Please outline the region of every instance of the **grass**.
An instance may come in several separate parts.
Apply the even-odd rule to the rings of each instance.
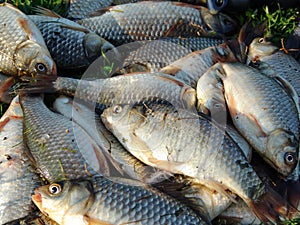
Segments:
[[[34,14],[34,12],[33,7],[40,6],[50,9],[62,15],[66,12],[68,5],[67,0],[7,0],[1,2],[7,2],[12,4],[16,6],[26,14]]]
[[[275,44],[280,44],[281,39],[285,39],[293,32],[296,27],[298,23],[297,18],[299,15],[299,10],[295,8],[283,9],[279,5],[271,8],[267,6],[257,9],[250,9],[245,12],[245,16],[246,20],[251,20],[256,25],[257,25],[267,20],[267,30],[265,36],[269,39]]]

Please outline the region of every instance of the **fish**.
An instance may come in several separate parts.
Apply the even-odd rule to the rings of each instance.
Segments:
[[[86,101],[105,105],[120,104],[127,104],[146,101],[150,99],[160,101],[161,99],[169,101],[180,107],[186,108],[191,110],[195,110],[196,98],[196,90],[185,84],[181,80],[165,74],[158,72],[156,73],[135,73],[103,79],[96,79],[90,80],[87,76],[82,78],[81,80],[72,78],[60,77],[47,79],[43,78],[39,81],[26,84],[20,92],[27,93],[40,93],[47,92],[51,93],[56,91],[62,94]]]
[[[215,72],[211,71],[197,81],[204,87],[211,84],[214,86],[215,93],[215,99],[219,99],[216,104],[222,105],[220,108],[224,109],[225,100],[228,107],[231,118],[236,128],[263,158],[270,165],[279,172],[282,176],[286,177],[293,172],[298,161],[299,135],[299,117],[297,104],[292,96],[290,90],[286,91],[283,87],[287,87],[282,79],[282,85],[278,81],[263,74],[254,68],[245,65],[240,63],[223,63],[215,65]],[[197,96],[204,101],[211,101],[210,98],[206,99],[206,94],[205,90],[197,89]],[[222,101],[222,95],[224,96]]]
[[[67,181],[55,183],[37,188],[32,196],[32,200],[42,212],[47,214],[53,219],[61,225],[76,224],[127,224],[125,223],[139,224],[207,224],[190,209],[172,198],[158,191],[139,185],[133,186],[116,183],[108,180],[99,174],[91,179],[76,181]]]
[[[50,54],[39,30],[29,18],[23,13],[12,5],[7,3],[0,4],[1,21],[0,19],[1,30],[0,35],[0,72],[12,76],[24,77],[25,76],[33,76],[40,74],[50,76],[56,76],[56,65]]]
[[[233,32],[236,27],[236,22],[228,16],[224,14],[213,15],[209,13],[208,9],[201,7],[179,2],[157,2],[145,1],[143,2],[132,3],[114,6],[93,14],[94,17],[79,20],[78,23],[86,27],[116,46],[135,41],[150,40],[166,37],[195,37],[215,34],[213,35],[219,34],[219,36],[226,35]]]
[[[205,37],[196,37],[192,38],[164,38],[155,40],[134,42],[127,44],[125,49],[128,51],[128,56],[125,56],[124,63],[120,68],[122,73],[143,72],[158,72],[162,68],[192,52],[201,49],[222,43],[224,43],[222,39],[213,38]],[[119,52],[125,53],[120,48]],[[109,59],[113,57],[108,56]],[[120,71],[116,71],[117,74]]]
[[[104,8],[105,8],[111,5],[113,1],[111,0],[67,0],[68,9],[66,13],[65,17],[71,20],[78,20],[86,18],[88,18],[90,14],[97,10]]]
[[[90,105],[79,100],[73,100],[66,96],[60,96],[54,101],[53,106],[55,110],[79,125],[89,134],[98,145],[111,165],[114,169],[114,173],[108,174],[108,177],[118,177],[126,179],[131,179],[147,183],[158,182],[162,179],[166,179],[171,174],[166,174],[162,171],[159,171],[144,164],[129,153],[119,142],[106,128],[103,124],[100,118]],[[94,167],[93,159],[86,159],[90,166]]]
[[[107,51],[112,49],[115,47],[96,34],[74,22],[59,16],[50,11],[45,11],[45,9],[39,9],[39,13],[47,14],[47,16],[43,15],[30,15],[28,16],[40,30],[43,37],[53,59],[56,63],[58,69],[71,69],[86,68],[97,58]]]
[[[284,79],[292,88],[296,93],[299,99],[294,101],[298,102],[297,106],[300,107],[300,84],[298,76],[300,70],[300,66],[298,62],[293,58],[291,54],[286,54],[285,49],[281,50],[276,46],[269,42],[264,38],[259,37],[253,40],[249,47],[248,57],[247,64],[253,66],[258,69],[263,73],[270,77],[277,77],[280,79]],[[300,166],[298,162],[298,171],[296,168],[293,173],[285,179],[298,181],[299,177]],[[300,157],[298,154],[298,158]],[[277,65],[280,64],[280,66]]]
[[[4,224],[23,217],[26,216],[33,211],[33,205],[31,201],[31,194],[34,189],[42,184],[42,183],[32,167],[29,159],[25,153],[25,148],[22,135],[23,125],[23,115],[19,101],[19,97],[17,96],[12,101],[9,107],[0,120],[0,199],[0,224]]]
[[[255,38],[251,43],[249,47],[248,57],[247,64],[256,64],[256,67],[268,75],[272,77],[279,77],[284,79],[290,83],[295,90],[300,99],[300,82],[298,78],[300,70],[300,65],[298,61],[294,59],[291,55],[287,54],[283,51],[281,51],[278,47],[267,41],[263,38]]]
[[[192,208],[197,213],[203,215],[208,215],[208,221],[210,221],[231,204],[231,199],[213,190],[211,190],[197,183],[194,179],[171,173],[149,166],[143,163],[127,151],[114,135],[107,130],[102,121],[97,119],[97,115],[86,105],[77,100],[73,100],[65,96],[61,96],[55,100],[53,106],[56,111],[78,123],[80,126],[85,127],[89,134],[98,134],[98,137],[94,137],[99,146],[103,146],[102,150],[110,154],[110,157],[106,157],[111,161],[114,161],[113,165],[117,164],[115,168],[117,173],[109,174],[108,179],[119,178],[123,181],[126,179],[132,179],[152,186],[182,202]],[[92,119],[96,121],[96,126],[93,126],[94,122],[89,120]]]
[[[20,100],[21,105],[24,115],[24,125],[23,134],[27,149],[27,153],[36,169],[48,182],[55,182],[57,181],[84,178],[100,172],[104,174],[108,173],[109,169],[102,155],[98,145],[93,140],[82,128],[65,117],[52,111],[46,107],[41,96],[31,96],[21,95]],[[92,169],[85,158],[92,158],[98,162],[98,171],[94,170],[96,163]],[[91,156],[88,154],[94,154]]]
[[[226,133],[204,116],[199,116],[185,109],[181,109],[165,103],[153,105],[144,103],[140,105],[116,105],[109,108],[105,109],[101,116],[102,120],[106,126],[118,139],[129,152],[146,164],[151,166],[181,174],[194,178],[200,183],[226,195],[226,190],[229,190],[240,197],[251,209],[262,222],[270,221],[274,222],[278,221],[279,217],[286,218],[298,214],[296,210],[286,206],[286,201],[259,178],[240,149],[230,138]]]

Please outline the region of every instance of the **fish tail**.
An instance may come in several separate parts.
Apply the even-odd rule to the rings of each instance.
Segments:
[[[276,223],[297,218],[300,218],[300,212],[294,207],[289,204],[287,200],[286,200],[271,188],[267,187],[266,191],[262,196],[261,195],[257,201],[250,201],[249,206],[253,211],[258,218],[264,223],[270,222],[275,223]]]
[[[27,80],[20,84],[19,94],[27,94],[46,93],[52,93],[56,92],[55,83],[56,77],[48,76],[37,76],[35,77],[29,77],[25,79]]]

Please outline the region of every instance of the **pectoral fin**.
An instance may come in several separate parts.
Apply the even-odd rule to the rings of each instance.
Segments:
[[[109,223],[109,222],[98,219],[92,218],[88,216],[84,216],[84,220],[86,225],[115,225],[111,223]]]

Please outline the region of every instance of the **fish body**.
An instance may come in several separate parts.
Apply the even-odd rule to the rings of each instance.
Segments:
[[[133,3],[128,4],[113,6],[105,13],[99,16],[89,18],[77,21],[82,25],[90,29],[116,46],[134,41],[151,40],[166,37],[196,37],[207,34],[212,31],[221,34],[226,34],[231,32],[235,27],[235,22],[229,17],[223,14],[215,15],[210,14],[206,8],[183,3],[167,2],[156,2],[147,1],[143,2]]]
[[[276,80],[262,74],[257,70],[239,63],[230,64],[225,62],[222,66],[224,71],[223,75],[220,75],[223,84],[225,97],[233,122],[235,126],[267,162],[279,172],[285,176],[289,175],[293,171],[298,160],[299,134],[299,118],[297,106],[293,99]]]
[[[249,46],[248,63],[253,62],[257,62],[258,64],[263,63],[266,68],[266,72],[271,76],[276,77],[280,77],[288,81],[292,85],[296,92],[299,98],[300,96],[300,82],[299,78],[300,66],[299,62],[292,57],[292,56],[281,51],[275,46],[261,38],[255,38]],[[299,104],[300,106],[300,101]]]
[[[48,48],[53,59],[55,61],[58,68],[67,69],[85,68],[89,66],[97,57],[101,56],[101,53],[113,48],[113,46],[105,40],[94,33],[90,31],[76,23],[67,19],[59,17],[36,15],[29,15],[29,17],[35,24],[40,30]]]
[[[128,104],[145,101],[145,100],[150,99],[156,100],[159,99],[170,101],[179,107],[194,109],[196,98],[196,91],[192,88],[184,83],[180,80],[168,75],[161,73],[135,73],[105,79],[91,80],[81,80],[63,77],[59,77],[52,83],[52,87],[49,88],[49,83],[33,84],[32,88],[27,89],[32,92],[36,92],[45,91],[48,87],[50,91],[58,91],[63,94],[87,101],[106,105],[121,104]]]
[[[117,105],[110,108],[106,109],[102,115],[102,119],[108,129],[110,129],[123,145],[136,157],[146,164],[175,173],[183,174],[197,179],[201,184],[206,185],[225,194],[224,190],[230,190],[244,200],[259,217],[263,221],[268,221],[272,216],[265,216],[272,211],[276,214],[276,209],[269,206],[258,206],[267,202],[273,202],[272,197],[280,198],[278,195],[268,189],[260,179],[249,163],[245,156],[237,146],[226,134],[226,133],[215,126],[205,117],[200,117],[188,111],[174,107],[169,108],[163,105],[155,106],[148,104],[144,104],[144,106],[123,106]],[[283,201],[277,199],[278,203]],[[272,196],[266,196],[271,193]],[[264,210],[268,208],[267,212]]]
[[[159,179],[162,179],[168,177],[161,171],[156,171],[156,169],[150,167],[144,164],[137,159],[133,156],[120,144],[118,140],[114,135],[110,133],[102,123],[101,119],[95,114],[94,110],[87,105],[77,100],[73,100],[70,98],[65,96],[61,96],[56,99],[53,105],[54,109],[66,117],[71,119],[83,128],[88,134],[92,136],[95,141],[104,153],[107,158],[115,169],[116,174],[109,174],[109,177],[120,178],[132,179],[141,181],[146,182],[158,182]],[[87,161],[92,168],[94,166],[93,159],[87,159]]]
[[[31,162],[25,153],[25,148],[22,135],[23,125],[23,115],[18,97],[15,97],[11,103],[9,108],[0,120],[0,137],[1,141],[0,146],[0,223],[4,224],[28,215],[33,210],[30,195],[35,187],[42,185],[37,174],[36,174],[31,166]]]
[[[106,152],[107,160],[109,160],[115,168],[115,173],[109,174],[108,179],[114,179],[116,178],[126,182],[126,178],[129,184],[131,179],[151,185],[168,195],[169,195],[193,208],[198,213],[208,216],[209,220],[215,217],[231,204],[231,199],[205,187],[196,183],[194,179],[176,175],[170,173],[147,165],[140,161],[127,151],[115,136],[105,128],[101,120],[98,121],[96,114],[84,104],[82,104],[77,100],[74,101],[66,96],[61,96],[55,100],[54,105],[55,110],[79,124],[80,126],[85,127],[89,134],[94,134],[94,140],[97,140],[98,145],[102,147],[101,149]],[[96,121],[91,121],[90,119],[94,119]],[[96,122],[96,126],[92,125]]]
[[[0,21],[1,30],[0,35],[0,72],[13,76],[21,76],[25,75],[30,76],[38,74],[52,75],[56,75],[56,66],[50,54],[39,30],[27,16],[15,7],[7,3],[2,3],[0,7],[1,20]]]
[[[125,57],[123,66],[126,70],[127,73],[132,72],[140,72],[144,71],[151,72],[158,72],[162,68],[185,56],[193,51],[201,49],[222,43],[224,41],[221,39],[205,37],[196,37],[192,38],[164,38],[156,40],[136,42],[138,41],[125,45],[132,51],[128,52],[128,57]],[[133,48],[132,50],[131,45]]]
[[[48,109],[40,96],[32,96],[34,97],[23,96],[21,99],[21,104],[24,114],[24,128],[23,132],[25,141],[28,148],[28,154],[30,154],[33,163],[37,169],[49,182],[58,181],[69,179],[75,179],[84,178],[96,173],[87,163],[84,157],[84,154],[90,154],[94,151],[86,151],[86,149],[99,151],[97,144],[96,144],[86,132],[67,118],[59,114],[53,112]],[[94,159],[97,160],[96,153],[93,153]]]
[[[101,176],[95,176],[92,181],[67,181],[62,183],[43,186],[36,189],[32,199],[42,212],[46,213],[57,222],[62,225],[73,224],[124,224],[128,223],[137,224],[207,224],[201,218],[197,217],[195,213],[189,208],[164,194],[153,190],[149,190],[142,186],[133,186],[115,183],[108,180]]]

